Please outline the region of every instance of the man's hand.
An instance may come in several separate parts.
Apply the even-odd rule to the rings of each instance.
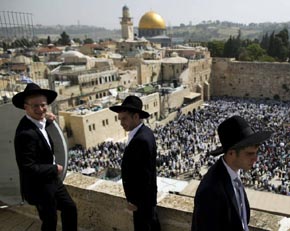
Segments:
[[[57,165],[58,174],[61,174],[63,170],[63,166],[62,166],[58,164]]]
[[[47,117],[45,118],[53,121],[56,120],[56,115],[55,115],[51,112],[47,112],[45,117]]]
[[[133,211],[133,212],[138,210],[137,206],[129,202],[128,202],[127,206],[128,210]]]

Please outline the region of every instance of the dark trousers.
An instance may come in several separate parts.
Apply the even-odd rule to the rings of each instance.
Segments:
[[[134,231],[159,231],[161,230],[159,221],[155,205],[154,207],[144,208],[142,208],[138,207],[138,210],[134,212],[133,213]]]
[[[77,231],[77,210],[76,206],[74,202],[67,191],[64,185],[61,183],[58,187],[56,192],[53,196],[49,196],[42,201],[36,205],[40,218],[42,222],[41,231],[56,231],[57,221],[57,210],[61,210],[62,230],[65,231]]]

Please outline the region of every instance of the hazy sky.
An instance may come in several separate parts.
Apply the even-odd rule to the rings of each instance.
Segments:
[[[82,25],[91,25],[113,29],[120,29],[119,17],[122,17],[122,7],[125,5],[129,6],[131,17],[133,17],[134,26],[138,26],[138,23],[143,14],[151,10],[155,11],[163,17],[167,26],[176,26],[182,23],[187,24],[191,21],[193,25],[208,20],[215,20],[236,22],[240,23],[261,22],[285,22],[290,21],[290,0],[0,0],[0,11],[7,11],[32,13],[33,17],[33,24],[52,25],[77,25],[78,23]]]

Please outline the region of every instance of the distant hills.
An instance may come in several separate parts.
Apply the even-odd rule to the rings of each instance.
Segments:
[[[91,26],[83,25],[74,25],[66,26],[62,25],[50,26],[49,26],[38,25],[34,26],[34,35],[40,38],[47,38],[47,36],[50,36],[52,40],[57,39],[55,38],[60,38],[60,34],[64,31],[69,35],[71,39],[78,38],[82,40],[87,39],[85,38],[90,38],[96,41],[98,41],[101,39],[120,39],[121,37],[121,30],[111,30],[103,28]]]
[[[189,25],[181,24],[180,26],[168,27],[167,30],[167,35],[180,41],[184,40],[187,41],[198,42],[218,40],[227,40],[231,36],[237,36],[240,29],[241,31],[241,39],[259,39],[266,33],[271,34],[273,31],[278,32],[286,27],[289,31],[290,26],[290,22],[280,23],[273,23],[269,22],[265,23],[256,23],[244,24],[221,21],[205,21],[196,25]],[[96,41],[107,39],[121,39],[121,30],[119,29],[111,30],[104,28],[82,25],[63,26],[63,25],[50,26],[34,25],[34,33],[37,37],[42,38],[49,36],[53,39],[59,38],[61,33],[64,31],[72,38],[77,38],[82,39],[91,38]],[[134,28],[137,34],[139,29]]]
[[[241,32],[241,39],[258,39],[260,40],[265,33],[271,34],[273,31],[278,32],[285,28],[289,30],[290,26],[290,22],[282,23],[259,23],[243,24],[235,23],[224,21],[223,22],[219,21],[208,21],[193,26],[187,25],[181,25],[178,27],[168,28],[168,35],[171,35],[173,37],[182,37],[186,41],[190,40],[193,41],[202,41],[223,40],[227,40],[231,36],[237,36],[240,29]]]

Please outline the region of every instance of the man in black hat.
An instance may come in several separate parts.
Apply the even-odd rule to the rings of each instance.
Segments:
[[[260,144],[271,136],[271,132],[265,131],[255,132],[243,118],[239,116],[234,116],[227,119],[219,125],[218,130],[219,138],[222,146],[209,154],[216,156],[223,153],[225,154],[210,168],[201,181],[195,195],[194,202],[194,207],[191,231],[249,231],[248,225],[250,217],[250,209],[246,193],[240,180],[239,173],[240,169],[246,171],[251,169],[253,165],[257,160],[257,152]]]
[[[127,145],[124,152],[121,167],[121,173],[124,191],[128,204],[127,208],[131,211],[133,211],[134,229],[136,231],[160,231],[160,226],[156,211],[157,197],[156,162],[157,148],[154,135],[150,128],[149,128],[143,124],[142,119],[149,117],[149,113],[142,110],[143,105],[141,99],[135,96],[128,96],[121,105],[109,107],[111,111],[117,112],[121,125],[125,131],[129,131],[129,135]]]
[[[63,170],[63,166],[59,165],[55,161],[53,150],[54,149],[53,142],[46,130],[46,126],[53,121],[46,120],[47,107],[54,101],[57,96],[57,92],[46,89],[42,89],[34,83],[28,83],[24,91],[17,94],[13,97],[12,101],[15,107],[25,110],[26,114],[21,120],[16,130],[15,138],[14,142],[16,157],[20,175],[21,192],[23,197],[28,203],[36,206],[42,223],[41,231],[55,231],[57,224],[57,210],[61,210],[62,226],[63,231],[77,231],[77,211],[76,206],[59,177]]]

